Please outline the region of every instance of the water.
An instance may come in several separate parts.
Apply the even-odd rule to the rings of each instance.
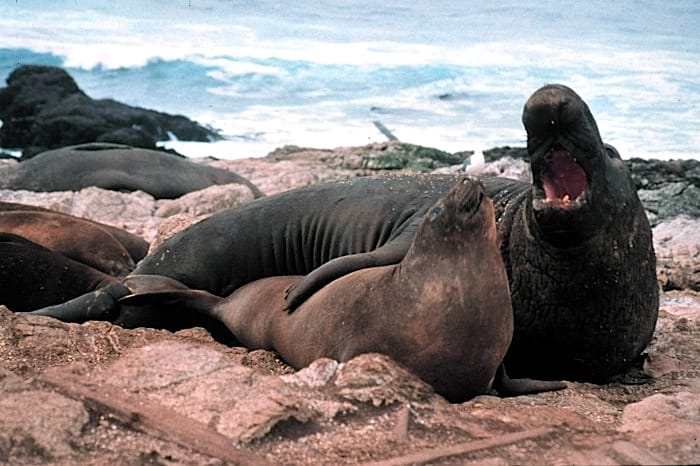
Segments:
[[[502,145],[525,145],[520,113],[526,98],[545,82],[561,82],[574,88],[590,105],[605,140],[617,146],[625,157],[698,158],[700,131],[700,2],[689,0],[667,2],[647,1],[497,2],[463,1],[441,6],[431,0],[395,2],[321,0],[313,2],[196,0],[161,1],[1,0],[0,15],[0,78],[20,64],[48,64],[66,67],[84,91],[94,98],[110,97],[129,104],[184,115],[220,130],[227,140],[211,144],[171,141],[166,144],[192,157],[210,155],[225,158],[261,156],[285,144],[326,148],[385,140],[372,122],[379,119],[401,140],[451,151],[479,150]]]

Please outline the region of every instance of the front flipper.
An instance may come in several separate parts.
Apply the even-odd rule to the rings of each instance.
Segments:
[[[120,309],[118,299],[130,293],[130,291],[125,285],[120,282],[113,282],[103,288],[82,295],[78,297],[60,304],[47,307],[29,312],[29,314],[49,316],[65,322],[72,322],[81,323],[90,320],[101,320],[112,321],[118,316]]]
[[[516,396],[535,393],[560,390],[566,388],[566,384],[560,381],[545,381],[526,378],[518,379],[510,379],[507,375],[503,363],[499,367],[493,382],[493,387],[498,393],[502,397]]]
[[[372,251],[344,256],[333,259],[318,267],[294,284],[290,285],[285,292],[285,299],[288,312],[292,312],[302,303],[314,293],[330,282],[340,277],[364,268],[395,264],[401,261],[407,252],[410,245],[410,239],[397,238]]]

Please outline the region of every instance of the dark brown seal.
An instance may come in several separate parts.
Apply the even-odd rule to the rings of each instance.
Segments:
[[[115,278],[100,271],[45,248],[20,236],[0,232],[0,304],[5,305],[11,310],[17,312],[31,311],[35,309],[66,301],[89,291],[100,289],[113,282],[119,285]],[[89,308],[82,308],[83,320],[85,315],[91,316]]]
[[[284,290],[300,276],[271,277],[246,284],[224,300],[204,291],[172,290],[170,296],[174,308],[188,307],[222,321],[246,347],[276,350],[292,367],[301,368],[322,357],[345,361],[363,353],[375,352],[388,355],[431,384],[438,393],[453,401],[461,401],[489,390],[512,338],[513,320],[507,279],[498,247],[493,206],[480,183],[465,178],[458,181],[445,197],[432,206],[422,219],[407,253],[398,264],[358,270],[330,283],[309,298],[292,314],[285,313]],[[154,278],[145,277],[147,293],[154,294]],[[138,275],[126,280],[127,287],[139,288]],[[563,388],[559,383],[541,383],[539,389]],[[127,296],[121,302],[133,301],[139,296]],[[533,391],[533,381],[529,381],[529,391]]]
[[[133,262],[136,263],[145,257],[149,248],[149,243],[139,236],[131,233],[121,228],[80,217],[74,216],[37,206],[25,204],[0,201],[0,213],[4,212],[19,211],[31,211],[48,212],[63,215],[71,219],[78,219],[95,225],[105,230],[113,236],[128,252]]]
[[[50,250],[114,276],[123,276],[135,269],[135,264],[129,253],[119,241],[108,231],[95,223],[71,216],[52,212],[15,210],[15,211],[0,211],[0,231],[21,236]]]
[[[505,362],[513,375],[602,381],[630,366],[650,341],[658,313],[658,292],[651,229],[627,169],[615,151],[606,149],[587,104],[572,90],[562,85],[547,85],[533,94],[523,111],[533,178],[532,184],[496,178],[482,180],[488,196],[494,200],[501,251],[509,280],[515,323],[513,342]],[[407,252],[419,221],[430,206],[447,192],[457,179],[449,174],[355,179],[344,182],[312,186],[258,200],[240,208],[223,211],[183,231],[161,245],[138,265],[134,273],[166,276],[218,296],[227,296],[244,284],[260,278],[279,275],[308,275],[293,288],[288,303],[292,309],[330,281],[360,268],[398,263]],[[99,298],[108,316],[118,314],[116,322],[129,327],[148,325],[175,329],[186,324],[177,313],[162,312],[168,305],[152,302],[147,306],[120,306],[103,294],[85,295],[76,301],[41,312],[61,318],[68,314],[75,315]]]

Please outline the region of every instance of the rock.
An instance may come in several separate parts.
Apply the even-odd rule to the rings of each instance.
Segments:
[[[398,401],[406,403],[427,403],[435,395],[429,386],[383,355],[362,355],[342,365],[327,359],[319,360],[295,374],[279,377],[235,364],[217,349],[197,343],[164,341],[130,351],[95,377],[102,382],[147,396],[158,403],[206,424],[215,425],[218,431],[239,443],[246,443],[265,436],[277,425],[292,419],[301,424],[316,419],[333,420],[338,414],[356,412],[360,407],[346,400],[378,406],[389,405]]]
[[[156,149],[156,140],[152,135],[141,129],[132,127],[130,128],[118,128],[112,131],[100,135],[95,138],[95,142],[100,142],[115,143],[134,147],[149,148]]]
[[[23,157],[27,158],[49,149],[88,142],[103,141],[134,144],[140,147],[155,148],[155,141],[170,139],[171,134],[181,140],[210,141],[221,138],[217,133],[193,122],[183,116],[175,116],[123,104],[110,99],[95,100],[86,95],[77,85],[71,76],[61,68],[48,66],[24,65],[15,69],[7,78],[7,87],[0,89],[0,118],[3,122],[0,132],[0,143],[3,147],[24,148]]]
[[[380,354],[363,354],[348,361],[340,366],[335,383],[340,395],[347,399],[370,403],[374,406],[390,405],[397,402],[402,403],[414,403],[424,401],[435,395],[432,387],[399,365],[387,356]]]
[[[43,390],[28,389],[24,391],[3,392],[0,398],[0,461],[7,461],[14,456],[21,456],[33,458],[39,463],[69,455],[74,453],[71,443],[73,438],[77,437],[89,420],[89,416],[82,403],[67,398],[55,393]]]
[[[622,414],[620,432],[640,432],[653,430],[660,424],[670,427],[673,423],[690,423],[700,427],[700,398],[688,392],[680,392],[672,395],[656,394],[646,398],[639,402],[626,406]]]
[[[680,182],[692,184],[697,187],[700,186],[700,161],[691,159],[685,160],[659,160],[651,159],[631,158],[626,161],[636,187],[639,189],[651,189],[672,183]]]
[[[507,157],[514,160],[521,160],[529,164],[530,159],[529,154],[526,147],[520,147],[502,146],[483,151],[484,162],[487,163],[497,161]]]
[[[700,292],[700,233],[700,218],[689,218],[685,216],[680,216],[670,220],[666,220],[656,226],[653,230],[654,247],[657,259],[657,275],[664,290],[681,289],[691,289]]]
[[[652,189],[644,188],[638,190],[638,194],[644,206],[652,226],[655,226],[667,219],[672,219],[679,215],[685,215],[694,218],[700,218],[700,185],[696,185],[684,181],[682,182],[674,182],[663,184],[658,184]]]
[[[47,368],[76,375],[78,382],[101,394],[130,394],[158,409],[159,419],[172,419],[174,413],[200,423],[213,432],[228,438],[238,451],[260,454],[273,464],[362,463],[385,460],[408,463],[407,458],[428,458],[438,464],[582,464],[697,463],[697,434],[700,421],[698,369],[700,350],[700,294],[674,291],[664,293],[656,333],[648,352],[652,360],[670,359],[674,363],[643,384],[627,385],[617,382],[598,385],[569,382],[566,390],[503,399],[487,394],[461,404],[449,404],[422,381],[385,356],[367,353],[342,364],[323,358],[294,373],[269,351],[227,347],[215,342],[199,328],[173,333],[148,329],[125,329],[103,322],[68,324],[44,317],[12,313],[0,307],[0,456],[0,460],[13,464],[53,463],[58,464],[222,464],[220,460],[168,440],[168,436],[136,432],[128,419],[115,422],[108,408],[96,409],[90,402],[64,398],[69,392],[49,392],[36,373]],[[141,404],[133,403],[135,425]],[[521,440],[502,441],[514,436]]]
[[[531,178],[529,163],[521,159],[515,159],[510,157],[506,157],[494,161],[481,164],[468,165],[464,171],[468,175],[489,176],[494,176],[507,178],[530,182]]]
[[[271,153],[266,157],[276,160],[292,160],[316,158],[332,168],[341,167],[346,169],[359,170],[363,169],[372,170],[401,170],[405,169],[423,172],[446,166],[462,163],[464,159],[463,154],[455,155],[432,148],[394,141],[375,143],[357,147],[343,147],[332,150],[324,150],[301,148],[294,146],[286,146]]]

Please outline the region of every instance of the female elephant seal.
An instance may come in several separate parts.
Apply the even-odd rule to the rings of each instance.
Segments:
[[[285,313],[284,290],[301,276],[281,276],[262,279],[245,285],[226,298],[220,298],[205,291],[173,289],[167,292],[169,278],[164,280],[160,299],[169,298],[175,306],[197,311],[223,322],[241,343],[252,349],[261,348],[277,351],[292,367],[303,368],[322,356],[344,361],[363,353],[376,352],[388,355],[431,384],[438,393],[453,401],[460,401],[488,391],[511,341],[513,330],[513,319],[507,278],[498,248],[493,206],[480,183],[463,178],[444,197],[431,207],[422,219],[407,253],[398,264],[360,269],[331,282],[309,298],[292,314]],[[563,388],[560,383],[527,381],[528,390]],[[153,299],[154,277],[146,276],[146,299]],[[127,286],[138,288],[139,275],[126,280]],[[138,294],[121,299],[127,303],[139,300]]]
[[[11,310],[17,312],[29,311],[71,299],[88,291],[104,287],[113,282],[119,284],[114,277],[82,263],[50,250],[23,237],[9,233],[0,232],[0,304],[5,305]],[[93,316],[86,307],[81,310],[84,318]]]
[[[651,340],[658,312],[658,291],[650,226],[625,165],[615,151],[606,149],[587,104],[572,90],[563,85],[548,85],[535,92],[525,104],[523,115],[532,167],[532,184],[496,178],[483,179],[487,195],[494,200],[501,251],[509,281],[515,322],[513,341],[505,362],[510,372],[520,375],[600,381],[627,368]],[[221,212],[177,234],[144,259],[133,273],[165,276],[220,296],[227,296],[246,283],[267,276],[309,274],[291,290],[288,303],[291,309],[331,280],[360,268],[398,263],[407,252],[421,216],[457,181],[454,175],[425,175],[353,180],[309,187],[258,200],[242,207]],[[53,316],[78,315],[81,309],[94,309],[98,298],[108,317],[117,314],[116,322],[129,327],[144,325],[176,328],[182,324],[180,315],[161,312],[156,302],[146,306],[120,306],[114,301],[124,294],[107,292],[90,294],[60,306],[40,311]]]
[[[114,237],[127,251],[133,262],[136,263],[145,257],[150,246],[149,243],[139,236],[117,227],[87,219],[33,205],[24,204],[0,201],[0,215],[6,212],[16,212],[18,211],[51,213],[55,215],[62,215],[71,222],[76,221],[86,222],[104,230]]]
[[[98,224],[76,217],[54,212],[33,210],[15,210],[11,211],[0,211],[0,232],[10,233],[21,236],[42,246],[108,274],[115,276],[125,276],[135,268],[135,263],[128,251],[112,234]]]

